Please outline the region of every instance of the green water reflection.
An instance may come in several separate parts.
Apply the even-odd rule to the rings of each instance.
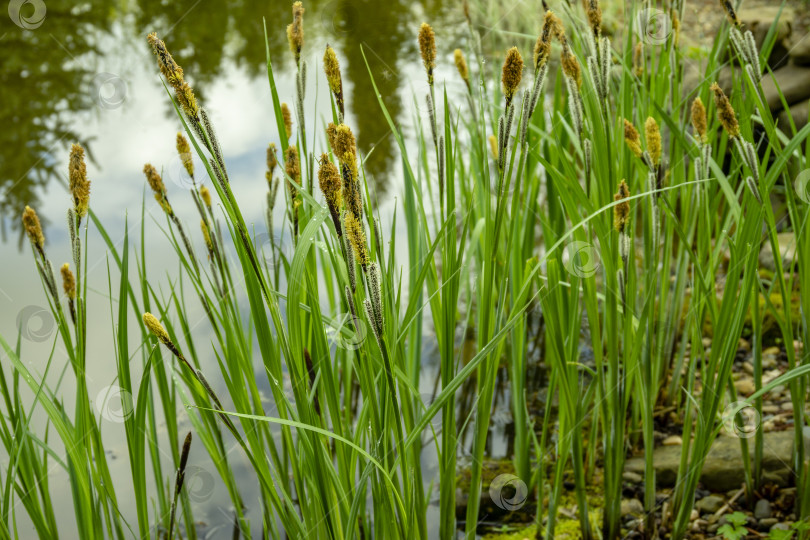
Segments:
[[[137,0],[114,3],[102,1],[13,0],[9,5],[9,16],[0,12],[0,83],[2,90],[0,109],[0,179],[0,231],[3,241],[22,241],[18,217],[26,204],[36,206],[45,186],[64,176],[64,155],[71,141],[83,142],[93,159],[93,140],[86,140],[85,122],[92,122],[92,112],[98,105],[98,76],[93,67],[103,58],[105,65],[115,65],[116,56],[129,47],[145,57],[150,54],[144,38],[148,31],[158,31],[190,77],[203,103],[209,87],[234,65],[254,77],[266,78],[263,17],[267,22],[271,55],[277,74],[293,67],[284,30],[292,15],[288,1]],[[362,45],[388,109],[397,122],[407,112],[398,90],[409,87],[400,70],[405,63],[419,62],[414,33],[422,19],[438,22],[446,10],[442,2],[423,1],[305,0],[306,58],[320,58],[320,46],[327,41],[338,50],[342,64],[349,109],[354,113],[354,127],[362,153],[374,148],[366,162],[366,170],[377,182],[378,191],[386,191],[383,182],[395,164],[394,141],[379,110],[361,52]],[[36,10],[45,5],[44,19]],[[166,115],[175,114],[165,102]],[[18,18],[10,12],[17,7]],[[121,46],[103,45],[111,41]]]

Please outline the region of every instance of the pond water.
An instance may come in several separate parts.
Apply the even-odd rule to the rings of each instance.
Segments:
[[[165,218],[146,188],[142,168],[149,161],[162,171],[176,214],[190,219],[195,213],[174,147],[175,134],[181,127],[162,84],[145,36],[154,30],[164,40],[212,118],[227,162],[233,189],[247,222],[263,232],[265,205],[265,150],[269,142],[278,144],[265,63],[263,18],[267,25],[270,52],[281,101],[294,102],[293,63],[284,30],[291,17],[289,1],[134,0],[74,2],[51,0],[10,1],[8,17],[0,13],[0,122],[6,129],[0,130],[0,333],[11,342],[22,332],[22,356],[35,373],[42,375],[53,345],[55,330],[19,218],[26,204],[36,208],[44,225],[48,256],[56,265],[72,259],[64,216],[70,201],[66,187],[69,144],[79,142],[87,148],[92,208],[120,248],[127,230],[134,240],[140,236],[142,202],[149,272],[156,287],[179,269],[176,257],[165,235]],[[369,76],[370,71],[395,122],[410,130],[426,89],[415,36],[421,21],[431,21],[439,35],[441,63],[436,77],[460,96],[462,88],[452,68],[452,49],[461,44],[463,14],[457,5],[430,0],[408,1],[310,0],[306,2],[304,58],[311,74],[305,107],[309,133],[319,132],[330,116],[328,90],[319,65],[326,42],[336,49],[342,66],[348,123],[356,134],[366,174],[375,193],[384,231],[390,222],[401,181],[397,145],[381,112]],[[100,401],[116,377],[109,279],[115,289],[118,275],[98,233],[91,224],[88,241],[88,302],[90,394]],[[230,535],[227,494],[207,472],[201,447],[192,459],[199,471],[192,485],[201,493],[199,516],[211,538]],[[109,444],[113,477],[129,478],[122,426],[114,420],[101,425]],[[434,344],[426,340],[424,392],[430,395],[436,371]],[[69,497],[64,472],[53,468],[53,494]],[[70,503],[57,506],[57,517],[72,531],[74,519]],[[189,320],[204,320],[203,311],[190,301]],[[63,365],[45,375],[55,388]],[[74,392],[68,376],[58,389],[69,397]],[[405,236],[396,245],[402,260],[407,260]],[[251,476],[249,466],[236,460],[234,470]],[[244,500],[255,499],[258,491],[246,484]],[[437,471],[433,462],[423,471],[428,482]],[[58,365],[66,356],[57,349],[53,362]],[[217,367],[212,353],[201,361]],[[0,450],[0,466],[6,466],[9,458]],[[195,329],[206,340],[205,324]],[[496,453],[504,453],[503,443],[497,442]],[[103,418],[116,412],[98,410]],[[316,148],[324,148],[321,135]]]

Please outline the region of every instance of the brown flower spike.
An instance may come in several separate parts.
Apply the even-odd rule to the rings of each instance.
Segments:
[[[595,38],[598,38],[601,32],[602,14],[597,0],[588,0],[587,17]]]
[[[739,136],[739,126],[735,112],[729,100],[716,82],[710,87],[714,94],[714,99],[717,110],[718,119],[731,138],[735,138]]]
[[[303,47],[304,40],[303,19],[304,9],[301,2],[297,1],[292,5],[293,21],[287,28],[287,36],[291,52],[293,53],[296,65],[300,64],[301,51]]]
[[[177,132],[176,147],[179,156],[185,169],[191,178],[194,179],[194,168],[190,145],[189,142],[181,132]]]
[[[633,124],[626,119],[624,119],[624,135],[625,141],[628,147],[635,156],[640,158],[642,154],[642,151],[640,143],[640,137],[639,133]]]
[[[691,120],[695,135],[700,142],[705,144],[707,139],[706,135],[707,131],[707,115],[705,107],[700,97],[696,97],[693,102],[691,108]]]
[[[435,38],[435,34],[431,26],[426,23],[422,23],[419,30],[418,36],[418,40],[420,51],[424,66],[426,70],[429,85],[433,86],[433,72],[435,68],[436,51]]]
[[[454,54],[454,61],[460,76],[467,86],[469,87],[469,72],[467,64],[461,49],[455,49]]]
[[[291,113],[289,107],[286,103],[282,103],[281,106],[282,119],[285,127],[286,134],[289,139],[292,133],[292,118]]]
[[[187,116],[192,119],[198,121],[199,117],[199,107],[196,101],[193,91],[187,82],[183,79],[183,71],[173,59],[166,47],[164,42],[157,37],[156,33],[152,33],[148,35],[147,39],[158,59],[161,72],[175,91],[176,98]]]
[[[659,126],[653,117],[648,117],[645,123],[645,133],[647,146],[647,150],[654,165],[657,166],[660,162],[662,151],[662,144]]]
[[[537,70],[546,64],[551,52],[551,42],[552,36],[558,34],[558,27],[561,26],[561,22],[553,12],[547,11],[544,17],[544,22],[542,32],[538,38],[534,50],[534,58],[535,70]]]
[[[630,195],[629,189],[624,179],[619,184],[618,192],[614,196],[614,201],[623,201],[614,206],[614,228],[621,233],[625,231],[630,215],[630,204],[626,200]]]
[[[90,188],[90,182],[87,178],[86,165],[84,159],[84,150],[79,144],[73,144],[71,148],[69,167],[69,186],[73,197],[75,210],[78,217],[81,218],[87,214],[89,202]]]
[[[44,237],[39,219],[35,211],[31,207],[26,206],[23,213],[22,218],[24,228],[31,242],[38,251],[44,256]]]
[[[147,163],[144,167],[143,171],[146,177],[148,183],[154,194],[156,200],[167,214],[171,215],[173,212],[166,196],[165,186],[155,167]]]
[[[211,206],[211,196],[210,192],[205,186],[201,186],[199,191],[200,195],[206,206],[206,207],[210,208]]]
[[[63,289],[65,293],[70,300],[75,299],[76,295],[76,283],[75,278],[70,268],[69,263],[64,263],[60,270],[63,282]]]
[[[505,96],[507,109],[508,108],[521,82],[523,66],[523,60],[517,48],[513,46],[507,53],[502,70],[502,81],[503,91]]]
[[[336,53],[333,48],[327,44],[323,60],[325,74],[330,88],[335,98],[341,117],[344,115],[344,104],[341,73],[340,68]]]

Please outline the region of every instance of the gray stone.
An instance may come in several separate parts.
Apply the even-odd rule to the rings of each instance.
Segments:
[[[640,484],[643,480],[643,476],[634,472],[628,471],[623,472],[623,480],[629,483],[634,484]]]
[[[725,503],[724,499],[720,496],[716,495],[709,495],[699,500],[698,500],[695,506],[701,513],[708,514],[712,514],[718,511]]]
[[[786,8],[782,9],[778,6],[758,6],[754,8],[747,8],[739,10],[737,15],[746,30],[751,30],[755,37],[758,47],[762,45],[772,25],[777,24],[776,35],[776,41],[778,42],[790,37],[792,30],[792,22],[795,17],[795,12],[790,8]]]
[[[644,514],[644,509],[643,505],[639,500],[634,498],[635,499],[623,499],[621,502],[621,515],[624,516],[630,515],[639,516]]]
[[[741,451],[741,441],[746,441],[753,456],[754,438],[742,439],[732,436],[721,435],[714,442],[704,463],[700,480],[706,489],[719,492],[724,492],[741,487],[745,480]],[[765,482],[772,482],[779,486],[788,486],[793,476],[790,467],[792,462],[793,430],[780,432],[764,433],[763,470],[763,478]],[[670,487],[675,485],[681,454],[681,447],[671,446],[663,446],[656,449],[653,454],[657,482],[660,487]],[[639,457],[627,460],[625,470],[639,474],[644,474],[644,459]],[[810,444],[805,443],[806,452],[810,456]],[[806,440],[810,433],[805,433]]]
[[[761,499],[756,502],[754,513],[754,517],[760,520],[770,518],[771,514],[771,506],[769,501],[765,499]]]
[[[757,46],[761,50],[767,36],[772,26],[776,24],[775,39],[767,63],[774,69],[785,64],[790,57],[788,53],[791,44],[790,39],[792,32],[792,25],[795,18],[795,13],[790,7],[780,10],[780,6],[756,6],[758,7],[739,10],[738,17],[746,30],[750,30],[754,36]]]
[[[810,67],[806,67],[794,65],[787,65],[773,72],[773,77],[769,74],[764,75],[761,80],[763,91],[767,102],[771,111],[777,111],[782,109],[782,102],[773,79],[775,78],[787,104],[792,105],[810,98]]]
[[[792,263],[795,257],[797,248],[795,236],[794,232],[777,233],[777,238],[780,252],[782,257],[783,270],[786,270]],[[759,262],[761,266],[772,271],[776,270],[774,255],[770,242],[764,242],[759,255]]]
[[[810,101],[803,101],[801,102],[790,105],[790,116],[786,110],[782,110],[778,113],[777,120],[777,124],[780,130],[787,134],[791,134],[790,119],[791,117],[797,131],[801,130],[807,123],[808,119],[808,113],[810,113]],[[808,44],[810,47],[810,39],[808,39]]]
[[[759,521],[759,526],[760,530],[767,531],[771,529],[773,525],[777,524],[779,520],[776,518],[764,518]]]
[[[810,35],[805,34],[800,36],[794,35],[790,40],[789,54],[792,62],[798,65],[806,66],[810,64]]]

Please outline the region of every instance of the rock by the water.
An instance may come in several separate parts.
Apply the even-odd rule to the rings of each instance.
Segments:
[[[745,479],[741,453],[741,439],[733,436],[721,435],[714,442],[704,464],[700,480],[706,489],[718,492],[724,492],[741,487]],[[793,441],[793,431],[764,433],[763,478],[764,482],[772,482],[779,486],[788,486],[793,476],[790,466],[792,461]],[[661,487],[671,487],[676,483],[681,454],[681,447],[673,446],[661,446],[653,452],[657,483]],[[627,460],[625,470],[639,474],[644,473],[644,459],[639,457]],[[744,439],[749,445],[749,451],[753,454],[754,437]],[[805,448],[810,456],[810,446],[806,444]]]
[[[623,499],[621,502],[621,515],[625,516],[629,515],[640,516],[644,514],[644,510],[643,505],[639,500],[634,498],[635,499]]]
[[[761,499],[756,502],[754,513],[754,517],[760,520],[770,518],[771,514],[771,506],[769,501],[765,499]]]
[[[709,495],[697,501],[695,506],[697,510],[704,514],[712,514],[718,511],[725,503],[724,499],[720,496],[716,495]]]
[[[773,72],[773,76],[776,80],[781,90],[788,105],[791,105],[810,98],[810,67],[806,67],[789,64]],[[764,74],[761,80],[764,94],[771,111],[779,111],[782,107],[782,103],[776,86],[770,74]]]
[[[777,238],[780,252],[782,257],[783,270],[787,268],[794,261],[797,246],[794,232],[777,233]],[[775,272],[776,266],[773,251],[770,242],[764,242],[759,255],[759,262],[761,266]]]
[[[767,63],[774,69],[787,63],[790,56],[788,52],[790,48],[790,39],[796,14],[793,9],[789,8],[780,9],[780,6],[758,6],[754,8],[739,9],[738,17],[746,30],[751,30],[758,48],[761,49],[772,26],[776,24],[774,45]]]

